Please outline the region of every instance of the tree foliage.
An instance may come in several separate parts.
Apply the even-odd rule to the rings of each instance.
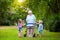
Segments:
[[[44,21],[44,27],[45,29],[49,29],[51,31],[57,31],[55,30],[60,31],[60,26],[59,28],[60,22],[60,0],[26,0],[26,1],[22,3],[18,3],[18,1],[16,0],[0,0],[0,25],[13,25],[18,22],[16,21],[20,18],[23,18],[21,19],[25,20],[27,14],[26,10],[27,6],[31,11],[32,9],[33,14],[35,14],[36,18],[37,21],[41,19],[42,20]],[[22,7],[21,8],[21,6],[22,6]],[[58,26],[58,27],[57,28],[57,26]]]

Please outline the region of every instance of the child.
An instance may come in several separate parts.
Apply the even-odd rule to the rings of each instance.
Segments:
[[[42,36],[43,24],[42,25],[43,21],[41,20],[39,20],[39,25],[38,30],[40,38]]]
[[[18,22],[18,32],[19,30],[18,36],[21,37],[22,27],[22,19],[19,19]]]

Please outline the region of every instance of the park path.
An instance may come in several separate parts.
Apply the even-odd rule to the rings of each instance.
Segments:
[[[17,28],[17,26],[0,26],[0,29],[12,28]]]

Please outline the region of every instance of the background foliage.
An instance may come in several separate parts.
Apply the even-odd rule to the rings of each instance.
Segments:
[[[18,19],[21,18],[24,20],[25,20],[27,14],[26,9],[27,7],[31,9],[35,15],[36,17],[37,23],[38,21],[38,20],[42,19],[44,22],[44,28],[49,30],[52,31],[60,31],[60,26],[59,28],[60,24],[60,0],[26,0],[26,1],[22,3],[18,3],[18,1],[16,0],[0,0],[0,25],[15,25],[16,24]],[[22,8],[22,6],[23,6],[23,7]]]

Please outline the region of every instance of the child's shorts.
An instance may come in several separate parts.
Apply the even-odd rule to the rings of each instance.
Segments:
[[[42,33],[42,30],[39,30],[39,33]]]
[[[21,31],[22,29],[22,27],[18,27],[18,31]]]

